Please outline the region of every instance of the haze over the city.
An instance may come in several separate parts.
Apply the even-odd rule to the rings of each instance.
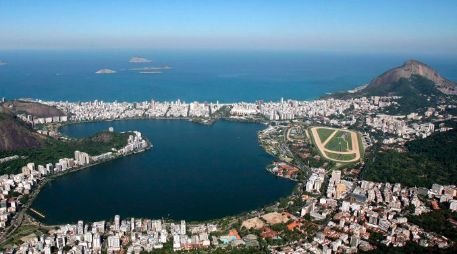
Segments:
[[[34,1],[0,1],[0,49],[134,48],[209,49],[272,49],[357,52],[444,54],[455,54],[457,47],[457,36],[453,30],[457,23],[456,1],[293,1],[242,1],[238,0],[230,1],[100,1],[56,1],[52,0]]]

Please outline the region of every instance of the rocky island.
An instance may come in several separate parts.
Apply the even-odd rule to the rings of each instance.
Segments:
[[[129,62],[132,63],[150,63],[151,61],[151,60],[141,57],[136,56],[131,58],[130,58]]]
[[[109,69],[101,69],[97,71],[96,74],[112,74],[116,73],[116,71]]]

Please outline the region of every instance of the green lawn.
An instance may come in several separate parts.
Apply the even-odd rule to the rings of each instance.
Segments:
[[[342,160],[347,161],[351,160],[355,158],[355,154],[339,154],[327,152],[325,152],[328,157],[335,160]]]
[[[316,130],[322,143],[326,141],[325,140],[336,130],[331,129],[318,127],[317,130]]]
[[[352,150],[352,144],[351,135],[349,132],[339,130],[336,134],[326,145],[325,148],[326,148],[333,151],[340,151],[342,152]]]

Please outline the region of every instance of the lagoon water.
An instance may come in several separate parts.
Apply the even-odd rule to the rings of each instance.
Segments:
[[[153,143],[154,147],[146,152],[122,158],[60,177],[45,186],[34,201],[32,207],[46,215],[44,222],[50,224],[73,223],[80,219],[88,221],[111,219],[116,214],[127,217],[167,218],[193,220],[203,220],[232,215],[262,207],[290,194],[295,184],[291,181],[279,178],[267,172],[265,168],[273,159],[259,146],[256,134],[264,125],[220,121],[211,126],[206,126],[182,120],[126,120],[122,121],[76,124],[63,127],[62,132],[70,136],[81,137],[93,134],[98,131],[105,130],[112,126],[116,131],[139,130]]]

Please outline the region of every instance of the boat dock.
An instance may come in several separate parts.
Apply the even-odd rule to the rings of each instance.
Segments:
[[[42,218],[45,218],[45,215],[36,210],[32,208],[30,208],[30,212],[31,211],[37,215]]]

